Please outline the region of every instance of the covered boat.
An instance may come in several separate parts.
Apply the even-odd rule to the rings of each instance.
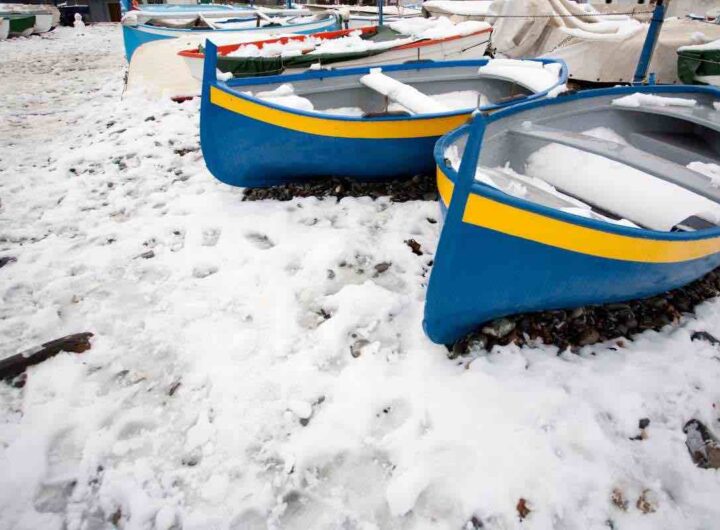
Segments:
[[[483,56],[490,39],[491,27],[486,23],[472,22],[455,25],[446,19],[437,21],[436,27],[429,25],[425,31],[403,33],[398,30],[413,31],[404,24],[392,24],[388,26],[372,26],[355,29],[316,33],[312,35],[283,37],[239,44],[218,46],[218,69],[222,72],[228,72],[237,77],[278,74],[288,70],[306,69],[315,65],[330,65],[334,67],[355,66],[365,66],[425,60],[442,60],[460,58],[479,58]],[[184,50],[179,53],[188,65],[194,77],[202,79],[204,52],[201,46],[195,49]]]
[[[216,178],[233,186],[263,187],[326,176],[344,176],[368,181],[412,176],[433,171],[432,148],[438,137],[465,122],[473,109],[479,106],[490,111],[523,99],[536,99],[561,86],[567,76],[565,65],[554,61],[520,61],[495,63],[488,59],[386,65],[382,69],[360,68],[313,70],[298,74],[221,81],[216,78],[216,47],[208,42],[201,110],[201,145],[207,166]]]
[[[167,15],[158,21],[152,18],[147,20],[144,15],[139,15],[131,11],[122,18],[123,34],[126,56],[129,63],[136,49],[143,44],[156,40],[184,37],[196,37],[207,38],[212,36],[227,39],[235,38],[240,41],[243,34],[261,33],[265,35],[296,34],[306,34],[340,29],[341,24],[340,15],[332,12],[319,15],[287,17],[278,16],[274,17],[265,14],[261,11],[254,11],[251,20],[246,15],[230,18],[220,18],[203,14],[191,18],[183,17],[169,17],[177,22],[179,27],[168,27]]]
[[[720,86],[720,39],[706,44],[685,46],[678,49],[678,76],[684,83],[693,84],[706,84]]]
[[[587,91],[515,106],[487,116],[476,116],[471,123],[444,136],[435,147],[438,189],[445,218],[427,292],[424,325],[427,335],[437,343],[451,344],[482,323],[511,314],[624,301],[650,296],[687,284],[720,265],[720,100],[720,91],[706,86],[645,86]]]
[[[528,57],[551,57],[561,59],[568,65],[571,79],[587,82],[610,84],[632,81],[650,25],[625,14],[600,13],[588,4],[579,4],[571,0],[507,0],[493,3],[488,19],[493,25],[493,45],[498,53],[509,58]],[[682,46],[703,43],[720,39],[720,26],[687,19],[667,18],[660,31],[648,71],[654,73],[657,83],[668,84],[679,83],[676,51]],[[628,13],[623,4],[614,5],[613,13]],[[646,16],[651,16],[653,5],[635,6],[644,10]],[[518,17],[519,12],[528,17]]]

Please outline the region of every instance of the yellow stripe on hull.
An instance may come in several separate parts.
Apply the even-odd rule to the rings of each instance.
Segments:
[[[465,206],[463,222],[539,243],[566,250],[603,258],[646,263],[677,263],[701,258],[720,252],[720,237],[688,241],[671,241],[621,235],[586,227],[549,217],[471,193]],[[438,167],[437,174],[437,183],[440,196],[445,205],[449,207],[454,187],[453,183]]]
[[[466,122],[470,114],[464,114],[431,118],[367,121],[332,119],[306,116],[274,108],[241,98],[212,86],[209,99],[213,104],[235,113],[272,125],[296,131],[315,135],[357,139],[389,139],[420,138],[440,136],[461,125]]]

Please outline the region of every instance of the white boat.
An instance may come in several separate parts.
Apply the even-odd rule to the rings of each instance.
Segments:
[[[189,18],[184,14],[185,25],[191,27],[167,27],[167,16],[163,15],[161,22],[155,23],[153,19],[147,20],[143,14],[139,15],[131,11],[124,16],[122,23],[126,57],[129,63],[136,49],[146,43],[157,40],[194,36],[204,38],[223,36],[227,38],[234,36],[239,37],[244,33],[254,33],[261,32],[269,36],[294,33],[307,34],[340,28],[340,16],[336,13],[328,13],[305,17],[271,17],[260,11],[253,11],[252,19],[236,21],[236,17],[220,19],[203,16]],[[202,27],[197,27],[195,23],[202,23]],[[184,20],[181,15],[178,20]],[[169,19],[179,18],[173,16]]]
[[[489,24],[475,21],[455,25],[446,20],[435,20],[420,19],[421,23],[418,32],[406,24],[410,21],[394,23],[387,26],[368,26],[361,28],[304,35],[282,37],[222,46],[218,47],[218,67],[221,72],[228,72],[236,76],[276,74],[326,66],[334,68],[357,66],[371,66],[419,61],[460,60],[482,58],[489,43],[492,30]],[[184,59],[195,79],[202,80],[203,74],[204,51],[199,47],[182,51],[178,54]],[[414,21],[410,26],[419,26]],[[438,35],[434,39],[428,35]]]

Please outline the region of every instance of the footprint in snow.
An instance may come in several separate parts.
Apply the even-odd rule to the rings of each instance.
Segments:
[[[252,243],[258,248],[264,250],[269,249],[275,246],[275,244],[267,235],[256,232],[250,232],[245,235],[246,239]]]
[[[202,246],[212,247],[216,245],[218,241],[221,234],[221,229],[214,227],[210,227],[203,230],[202,235]]]

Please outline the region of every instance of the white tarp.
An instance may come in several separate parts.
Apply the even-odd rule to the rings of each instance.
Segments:
[[[550,57],[563,59],[568,65],[570,78],[594,82],[626,82],[632,79],[646,35],[648,26],[629,16],[601,14],[587,5],[582,6],[570,0],[495,0],[490,9],[491,21],[494,27],[493,44],[498,54],[511,58],[528,57]],[[676,51],[680,46],[708,42],[720,38],[720,26],[688,20],[670,18],[664,23],[649,72],[655,72],[657,81],[661,83],[678,83]],[[527,19],[516,15],[528,15]]]

